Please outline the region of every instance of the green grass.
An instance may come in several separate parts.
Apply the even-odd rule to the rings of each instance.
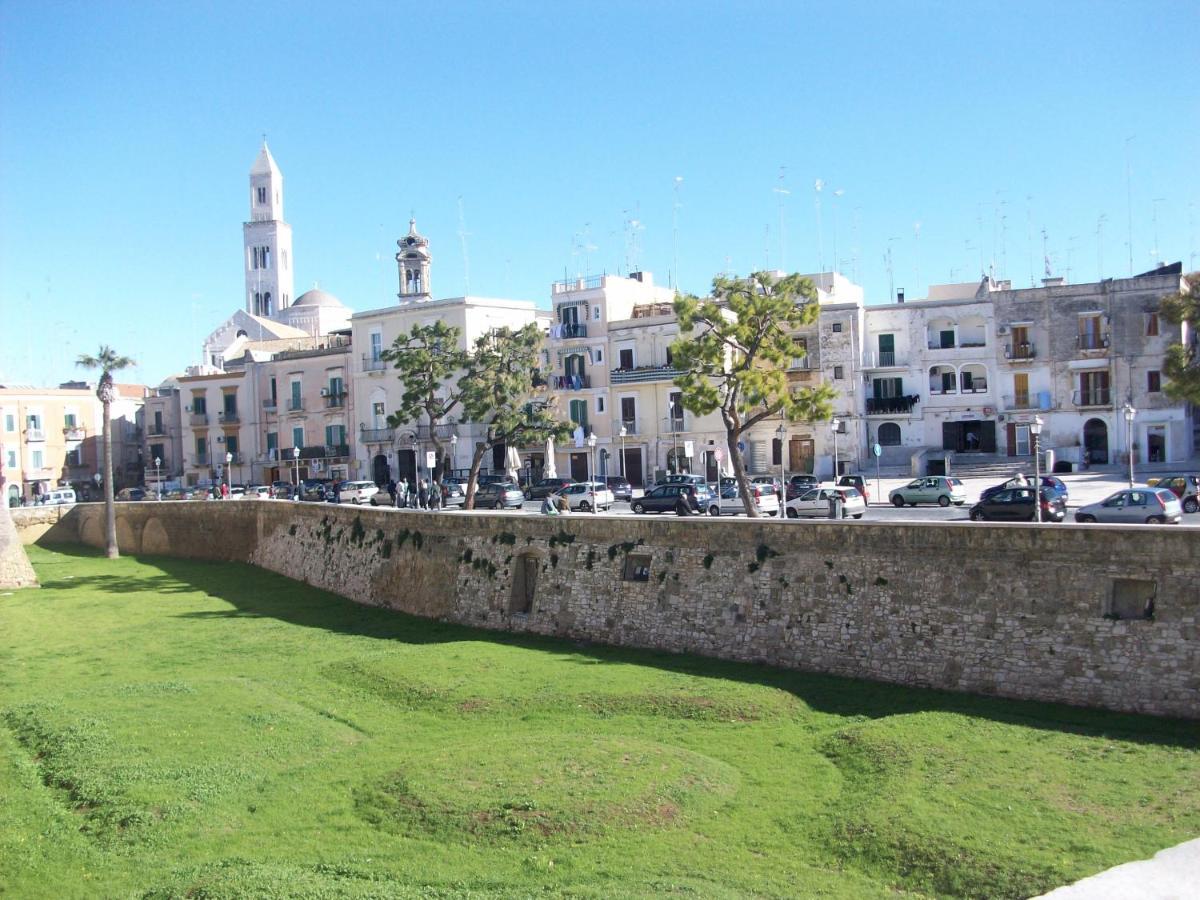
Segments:
[[[502,897],[531,895],[744,897],[1028,896],[1200,834],[1200,734],[1193,724],[884,686],[701,659],[480,632],[367,608],[247,566],[152,558],[109,561],[84,553],[31,549],[44,588],[0,595],[0,894],[23,897]]]

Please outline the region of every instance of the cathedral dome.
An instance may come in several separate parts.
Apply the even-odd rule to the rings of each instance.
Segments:
[[[344,308],[344,304],[337,298],[333,295],[320,289],[314,289],[306,292],[297,299],[292,307],[306,306],[311,307],[325,307]]]

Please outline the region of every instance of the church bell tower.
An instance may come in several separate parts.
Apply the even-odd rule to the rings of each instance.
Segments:
[[[292,238],[290,225],[284,221],[283,204],[283,177],[264,141],[249,176],[250,194],[250,220],[243,224],[244,239],[245,309],[249,314],[270,318],[291,305],[293,298]]]
[[[401,305],[416,302],[426,302],[432,299],[430,285],[430,270],[431,258],[428,239],[418,233],[415,226],[415,218],[411,218],[408,234],[396,242],[400,250],[396,255],[399,273],[399,291],[398,295]]]

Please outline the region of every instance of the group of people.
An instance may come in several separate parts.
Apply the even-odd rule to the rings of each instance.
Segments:
[[[541,513],[545,515],[561,515],[570,513],[570,504],[566,497],[556,494],[549,494],[544,499],[540,509]]]
[[[390,480],[386,488],[393,507],[429,510],[437,510],[445,507],[445,488],[437,484],[432,484],[426,479],[416,479],[410,484],[404,476],[400,481]]]

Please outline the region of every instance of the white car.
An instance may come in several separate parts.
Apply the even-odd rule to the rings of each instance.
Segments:
[[[779,498],[772,486],[753,483],[750,487],[756,508],[761,515],[772,517],[777,516],[779,512]],[[726,484],[721,487],[718,502],[719,515],[745,515],[745,506],[736,484]]]
[[[372,481],[348,481],[341,484],[339,493],[341,502],[347,502],[357,504],[370,501],[372,497],[379,493],[379,487]]]
[[[271,487],[260,485],[254,485],[245,488],[243,499],[271,499]]]
[[[827,486],[809,489],[786,503],[786,514],[788,518],[809,517],[829,517],[829,500],[836,495],[840,496],[842,503],[842,517],[862,518],[866,510],[866,504],[862,495],[856,488],[847,486]]]
[[[566,498],[572,511],[588,512],[594,509],[609,509],[615,503],[615,497],[613,493],[605,484],[596,482],[579,482],[571,484],[559,491],[558,495]]]

